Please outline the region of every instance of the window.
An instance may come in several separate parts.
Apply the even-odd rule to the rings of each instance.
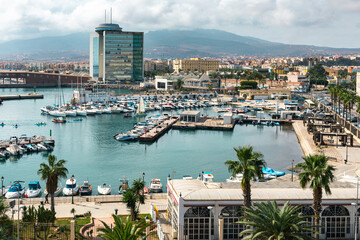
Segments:
[[[241,239],[238,234],[242,231],[245,230],[245,225],[236,223],[243,214],[240,206],[229,206],[222,209],[221,214],[223,215],[224,225],[223,239],[225,240],[236,239]]]
[[[209,228],[210,210],[206,207],[191,207],[191,208],[187,210],[184,216],[184,233],[185,239],[204,240],[210,239],[209,238]],[[211,233],[213,236],[214,232],[214,219],[212,215],[211,220]]]
[[[350,234],[350,216],[349,212],[345,207],[341,206],[330,206],[326,208],[325,208],[323,212],[322,211],[321,224],[321,232],[322,234],[326,234],[326,238],[329,239],[345,239],[347,234]]]
[[[302,207],[301,207],[297,213],[297,214],[301,213],[303,217],[304,216],[314,216],[315,214],[313,208],[309,206],[304,206]],[[309,224],[309,226],[313,226],[315,225],[314,218],[315,217],[309,217],[307,218],[306,219],[306,220]],[[303,233],[307,235],[307,236],[311,236],[314,234],[311,232],[305,232]]]

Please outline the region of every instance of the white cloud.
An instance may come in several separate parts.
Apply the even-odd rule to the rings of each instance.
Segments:
[[[243,34],[249,35],[255,31],[256,35],[260,37],[265,28],[267,32],[273,31],[273,37],[283,34],[290,29],[305,33],[307,28],[313,29],[328,30],[337,30],[338,23],[354,15],[354,27],[358,20],[356,15],[360,10],[360,4],[358,0],[182,0],[178,1],[172,0],[48,0],[0,0],[1,7],[0,22],[0,41],[22,38],[30,38],[47,35],[61,35],[74,32],[85,31],[92,32],[95,26],[104,21],[104,9],[108,9],[108,17],[110,6],[113,10],[113,22],[119,23],[125,30],[147,31],[161,29],[186,29],[201,28],[224,29]],[[244,33],[244,29],[250,29],[248,34]]]

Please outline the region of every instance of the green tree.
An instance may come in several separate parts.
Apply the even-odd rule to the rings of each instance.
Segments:
[[[57,158],[53,155],[49,155],[48,158],[48,164],[44,163],[40,163],[40,168],[37,173],[40,175],[42,180],[46,181],[46,188],[48,192],[51,196],[51,210],[55,213],[55,209],[54,194],[56,190],[58,185],[58,181],[62,178],[66,178],[68,172],[67,167],[66,169],[64,165],[66,162],[66,160],[58,160],[57,162]]]
[[[2,196],[0,196],[0,239],[11,239],[11,229],[12,223],[9,218],[7,214],[8,209],[9,211],[9,207],[10,206],[6,205],[5,198]]]
[[[316,216],[315,220],[315,224],[318,231],[319,225],[319,219],[322,208],[321,204],[322,202],[323,188],[326,194],[331,194],[330,183],[334,181],[334,177],[333,173],[335,170],[334,166],[328,165],[329,158],[324,155],[310,155],[303,157],[304,162],[297,165],[301,170],[300,174],[299,172],[300,185],[303,189],[308,186],[313,189],[313,208]],[[319,235],[316,233],[315,237],[319,240]]]
[[[263,175],[262,168],[266,166],[266,162],[262,159],[263,155],[259,152],[255,152],[252,146],[246,146],[242,147],[234,148],[238,159],[234,161],[235,160],[229,160],[224,163],[228,168],[228,170],[234,178],[238,173],[243,175],[241,183],[241,187],[243,192],[244,200],[244,206],[251,207],[251,185],[250,181],[258,178],[262,179]]]
[[[132,222],[128,216],[125,222],[120,217],[112,214],[115,224],[114,228],[109,227],[106,223],[101,221],[104,226],[104,228],[100,228],[99,231],[103,233],[97,235],[100,237],[104,239],[111,240],[145,240],[150,234],[146,235],[145,230],[146,232],[146,228],[150,226],[151,224],[144,221],[144,220],[136,222]]]
[[[177,90],[181,90],[183,83],[182,79],[180,78],[178,78],[176,84],[176,88]]]
[[[240,237],[245,236],[241,239],[261,240],[263,239],[276,240],[298,240],[313,239],[304,233],[306,232],[315,232],[306,220],[310,216],[304,216],[300,213],[298,213],[302,206],[301,205],[295,206],[291,206],[287,201],[281,209],[275,201],[269,202],[262,202],[256,203],[254,208],[244,207],[245,213],[238,223],[244,224],[252,227],[246,229],[240,233]]]
[[[323,83],[322,84],[326,85],[325,82],[327,82],[326,79],[326,72],[324,68],[321,64],[316,64],[307,72],[306,76],[309,77],[310,77],[310,82],[312,83],[319,84]]]
[[[139,212],[139,210],[140,204],[144,204],[145,202],[146,197],[142,192],[145,186],[144,182],[140,179],[136,180],[134,180],[134,181],[131,188],[130,188],[124,193],[122,201],[125,203],[131,214],[131,221],[135,221]]]

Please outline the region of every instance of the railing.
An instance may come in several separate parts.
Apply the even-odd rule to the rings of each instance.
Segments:
[[[165,234],[164,234],[159,220],[157,220],[157,234],[159,239],[161,240],[165,240]]]

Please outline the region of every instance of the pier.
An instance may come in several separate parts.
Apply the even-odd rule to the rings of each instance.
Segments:
[[[42,99],[45,97],[41,94],[29,93],[30,94],[13,95],[0,95],[0,99],[4,101],[9,100],[14,100],[31,99]]]
[[[264,123],[268,122],[272,123],[277,122],[281,125],[288,124],[292,124],[292,120],[284,119],[268,119],[250,118],[246,118],[242,119],[237,119],[236,121],[239,123],[252,124],[253,122],[260,123]]]
[[[170,117],[170,118],[166,120],[162,123],[154,128],[150,130],[141,136],[139,137],[139,141],[142,142],[153,142],[156,140],[171,128],[178,120],[178,118],[176,117]]]
[[[200,117],[199,121],[195,122],[189,122],[179,121],[173,125],[173,129],[186,129],[193,130],[197,129],[212,130],[233,130],[233,129],[235,125],[235,121],[232,121],[234,122],[228,124],[224,123],[224,119],[223,118],[215,117],[211,117],[205,116],[207,117]]]

